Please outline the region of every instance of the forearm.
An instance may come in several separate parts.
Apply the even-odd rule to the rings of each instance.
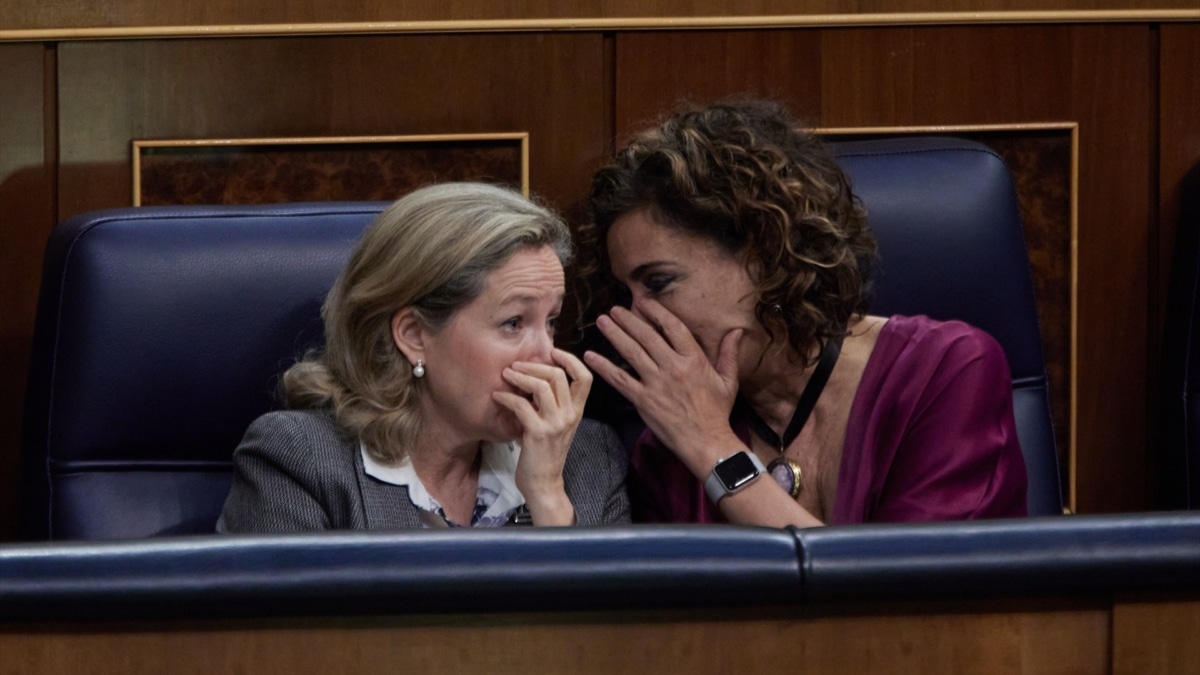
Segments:
[[[721,499],[719,505],[727,519],[734,524],[781,528],[792,526],[804,528],[824,525],[825,524],[787,495],[773,480],[769,475],[763,474],[746,487]]]

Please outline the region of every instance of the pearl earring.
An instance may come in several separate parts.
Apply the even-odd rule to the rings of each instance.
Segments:
[[[413,376],[418,379],[423,377],[425,374],[425,367],[423,359],[418,359],[416,364],[413,368]]]

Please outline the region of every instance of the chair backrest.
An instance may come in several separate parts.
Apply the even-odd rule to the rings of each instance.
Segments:
[[[1030,264],[1012,178],[1002,158],[981,143],[951,138],[917,137],[840,143],[834,152],[851,177],[853,188],[865,204],[879,244],[880,260],[872,312],[878,314],[924,314],[939,320],[959,319],[986,331],[1003,346],[1012,372],[1015,421],[1028,475],[1028,509],[1030,515],[1061,514],[1062,504],[1059,464],[1050,411],[1047,379]]]
[[[1004,347],[1012,374],[1015,421],[1029,479],[1027,504],[1030,515],[1062,514],[1058,456],[1053,432],[1044,359],[1030,264],[1012,178],[1003,160],[988,147],[968,140],[940,137],[909,137],[833,143],[834,153],[851,178],[853,189],[865,205],[881,251],[871,312],[878,314],[926,315],[939,320],[959,319],[987,331]],[[610,422],[628,443],[643,429],[633,408],[600,380],[592,388],[597,403],[589,413]],[[589,348],[606,348],[594,330],[583,339]]]
[[[1155,507],[1200,509],[1200,163],[1189,171],[1180,185],[1180,213],[1166,305],[1161,375],[1162,393],[1158,428],[1160,432],[1158,462],[1159,503]]]
[[[150,207],[89,213],[65,221],[54,231],[46,250],[23,432],[23,518],[29,539],[116,539],[175,533],[211,532],[230,485],[230,456],[251,420],[274,406],[273,390],[280,371],[323,337],[319,306],[365,226],[385,205],[378,203],[232,207]]]

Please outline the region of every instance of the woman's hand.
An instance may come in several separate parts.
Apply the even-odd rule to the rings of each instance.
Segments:
[[[522,425],[521,452],[515,476],[517,486],[525,498],[535,525],[571,525],[574,521],[574,509],[565,492],[562,474],[567,454],[583,414],[584,406],[593,380],[591,372],[574,355],[556,348],[551,355],[557,366],[528,362],[515,362],[502,373],[507,383],[529,395],[529,399],[511,392],[493,392],[493,400],[513,413]]]
[[[707,476],[716,460],[741,446],[727,423],[738,391],[737,352],[743,330],[732,330],[722,338],[713,364],[683,323],[660,303],[648,299],[639,305],[646,319],[620,307],[614,307],[609,314],[598,317],[597,326],[618,352],[637,372],[636,378],[599,354],[587,352],[584,359],[594,370],[633,404],[651,430],[684,461],[697,476]]]

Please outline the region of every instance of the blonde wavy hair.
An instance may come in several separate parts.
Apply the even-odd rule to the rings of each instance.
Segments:
[[[403,197],[377,216],[364,234],[322,306],[326,344],[322,351],[311,352],[284,373],[280,387],[288,408],[329,408],[346,436],[361,439],[372,456],[388,464],[401,460],[420,431],[420,387],[414,386],[411,366],[392,340],[391,319],[398,310],[411,306],[424,326],[436,332],[447,325],[456,311],[482,294],[489,274],[503,265],[519,250],[549,246],[565,267],[574,255],[568,226],[558,215],[512,190],[484,183],[445,183],[423,187]]]

